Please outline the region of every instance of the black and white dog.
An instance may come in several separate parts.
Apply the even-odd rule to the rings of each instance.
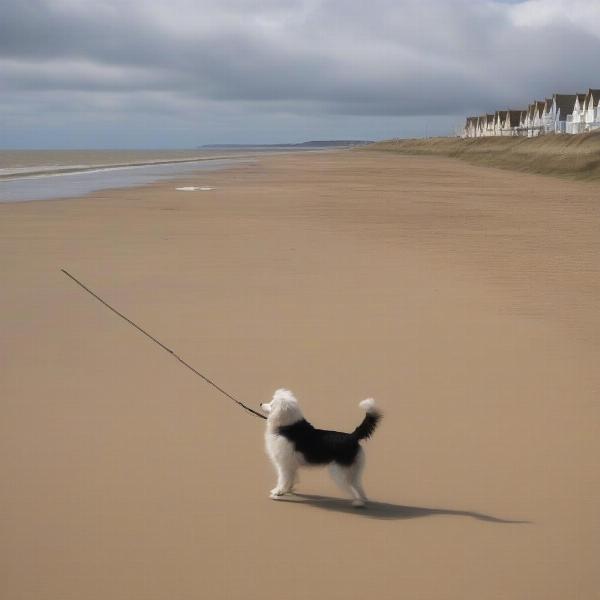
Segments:
[[[341,488],[352,495],[354,506],[363,507],[367,500],[361,481],[361,477],[365,461],[364,452],[359,441],[371,437],[381,417],[373,399],[366,399],[358,405],[367,412],[361,424],[351,433],[346,433],[316,429],[304,418],[296,399],[290,390],[280,389],[275,392],[271,403],[261,403],[261,409],[268,414],[265,437],[266,443],[266,450],[277,472],[278,478],[277,484],[270,494],[275,499],[287,493],[292,493],[299,466],[329,465],[333,479]]]

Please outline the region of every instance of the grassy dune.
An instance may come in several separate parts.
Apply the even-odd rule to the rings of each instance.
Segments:
[[[378,142],[356,151],[383,151],[414,155],[432,155],[458,158],[474,164],[582,180],[600,180],[600,132],[579,135],[550,135],[533,138],[511,137],[466,139],[454,138],[398,139]]]

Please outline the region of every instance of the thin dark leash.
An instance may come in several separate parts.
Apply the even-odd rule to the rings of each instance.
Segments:
[[[182,364],[194,373],[216,389],[222,394],[240,406],[247,411],[262,419],[266,419],[266,417],[251,408],[227,392],[210,379],[201,373],[183,359],[171,349],[150,334],[126,316],[117,310],[66,270],[61,268],[61,271],[76,283],[83,289],[113,312],[135,328],[171,355]]]

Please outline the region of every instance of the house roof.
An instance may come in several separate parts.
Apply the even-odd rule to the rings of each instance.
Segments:
[[[560,121],[566,121],[566,117],[571,114],[572,114],[577,96],[576,94],[554,94],[555,109]]]
[[[545,105],[545,101],[536,101],[534,102],[535,106],[535,109],[540,117],[542,116],[544,109]]]
[[[519,110],[508,110],[507,113],[506,123],[512,127],[518,127],[520,123],[521,115],[523,111]]]
[[[592,104],[592,109],[598,106],[600,99],[600,89],[592,89],[590,88],[586,94],[585,103],[585,109],[588,109],[590,106],[590,101]]]

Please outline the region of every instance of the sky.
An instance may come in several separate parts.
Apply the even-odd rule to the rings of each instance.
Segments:
[[[213,143],[276,143],[323,139],[380,139],[453,134],[468,115],[522,106],[556,92],[573,93],[600,86],[600,0],[529,0],[521,1],[453,0],[0,0],[0,148],[190,148]]]

